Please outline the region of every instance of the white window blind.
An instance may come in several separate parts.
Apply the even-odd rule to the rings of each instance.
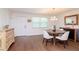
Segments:
[[[32,27],[37,28],[41,27],[42,28],[48,27],[48,19],[44,17],[32,17]]]

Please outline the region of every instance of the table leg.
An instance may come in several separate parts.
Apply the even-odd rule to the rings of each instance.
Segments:
[[[51,42],[52,44],[53,46],[53,38]]]
[[[54,47],[55,45],[55,39],[56,39],[54,35],[53,42]]]

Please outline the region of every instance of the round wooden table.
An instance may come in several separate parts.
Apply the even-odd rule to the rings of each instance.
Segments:
[[[47,30],[48,33],[53,36],[53,38],[52,42],[55,47],[56,37],[57,36],[60,34],[64,34],[66,32],[63,30],[57,30],[55,31],[51,30]]]

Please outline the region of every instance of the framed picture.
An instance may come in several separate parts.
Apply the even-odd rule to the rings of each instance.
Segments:
[[[78,15],[72,15],[70,16],[65,16],[64,21],[65,21],[65,25],[78,25]]]
[[[27,22],[31,22],[31,19],[28,19]]]

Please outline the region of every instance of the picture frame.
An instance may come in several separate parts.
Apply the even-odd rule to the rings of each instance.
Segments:
[[[78,25],[78,15],[71,15],[69,16],[65,16],[64,21],[66,26],[67,25]]]

